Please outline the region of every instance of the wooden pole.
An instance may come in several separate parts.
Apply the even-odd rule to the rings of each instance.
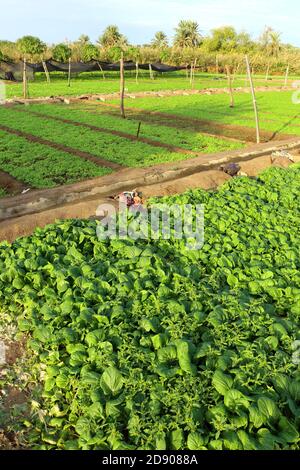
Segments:
[[[255,116],[256,130],[256,137],[257,143],[260,143],[260,135],[259,120],[257,104],[255,92],[252,78],[250,65],[249,60],[247,54],[245,57],[247,68],[248,77],[250,85],[253,103],[254,112]]]
[[[265,81],[267,82],[269,78],[270,64],[268,63],[266,74]]]
[[[122,118],[126,118],[125,114],[124,103],[125,86],[124,69],[124,54],[122,51],[121,55],[120,64],[120,106],[121,114]]]
[[[284,86],[287,86],[288,82],[289,70],[289,65],[288,65],[286,70],[285,79]]]
[[[190,71],[190,83],[192,86],[193,76],[193,62],[191,62]]]
[[[42,63],[44,70],[47,80],[48,83],[51,83],[50,75],[45,61],[42,61]]]
[[[100,62],[97,61],[97,63],[101,72],[102,72],[103,78],[104,81],[106,77],[105,76],[104,71],[100,63]]]
[[[27,79],[27,68],[26,59],[24,56],[23,65],[23,98],[26,99],[28,98],[28,94]]]
[[[236,68],[233,74],[232,79],[232,83],[233,83],[235,79],[237,74],[238,74],[240,67],[241,64],[239,63]]]
[[[218,56],[216,56],[216,74],[219,74],[219,65]]]
[[[141,124],[142,124],[140,121],[138,125],[137,136],[136,136],[138,140],[140,132],[141,128]]]
[[[140,63],[136,62],[136,84],[138,84],[139,69],[139,64]]]
[[[231,75],[230,68],[227,64],[226,66],[226,69],[228,81],[228,85],[230,97],[230,107],[233,108],[234,106],[234,98],[232,86],[232,80]]]
[[[191,72],[191,83],[192,89],[194,89],[195,79],[195,72],[197,61],[197,60],[196,58],[193,64],[192,63]]]
[[[68,87],[72,86],[71,85],[71,58],[69,58],[69,62],[68,77]]]
[[[151,63],[149,63],[149,69],[150,77],[153,81],[154,77]]]

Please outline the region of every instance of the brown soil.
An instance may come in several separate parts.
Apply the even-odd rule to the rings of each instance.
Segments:
[[[27,399],[26,393],[25,392],[13,387],[11,387],[7,390],[7,394],[4,400],[4,408],[8,411],[16,405],[21,405],[25,403],[26,403]]]
[[[106,160],[91,154],[87,152],[80,151],[76,149],[44,139],[22,131],[13,129],[6,126],[0,125],[0,129],[4,131],[24,138],[31,142],[39,143],[47,146],[79,157],[90,161],[99,166],[104,167],[110,168],[115,170],[117,169],[124,168],[122,165],[112,162]]]
[[[76,121],[70,119],[62,118],[55,116],[50,116],[46,114],[25,109],[21,108],[15,108],[15,110],[22,112],[26,112],[31,114],[64,123],[71,124],[78,127],[84,127],[90,129],[94,131],[108,134],[117,136],[136,142],[142,142],[155,147],[166,148],[172,152],[176,152],[186,154],[199,154],[199,152],[194,151],[175,146],[165,143],[147,138],[143,137],[138,138],[131,134],[125,132],[113,130],[92,125]]]
[[[204,95],[229,94],[228,87],[218,88],[211,88],[195,89],[193,90],[188,88],[184,89],[171,90],[151,91],[143,91],[134,93],[134,92],[125,94],[125,98],[130,98],[135,99],[153,96],[165,97],[172,96]],[[114,92],[112,93],[87,94],[76,97],[71,96],[66,98],[72,101],[75,99],[85,100],[90,99],[100,99],[104,101],[114,99],[119,97],[119,92]],[[292,86],[276,86],[272,87],[266,86],[259,86],[254,88],[256,92],[279,92],[293,90]],[[250,93],[251,89],[248,87],[237,87],[232,89],[234,93]]]
[[[189,117],[182,117],[175,114],[144,110],[131,107],[126,109],[127,117],[146,122],[151,122],[179,129],[186,129],[224,138],[231,138],[235,140],[247,142],[256,142],[256,133],[255,129],[250,127],[218,123],[214,121],[198,119]],[[286,140],[297,136],[289,134],[279,134],[269,131],[261,130],[261,142],[268,142],[272,140]],[[112,109],[119,107],[113,104],[99,102],[99,106],[105,106]]]
[[[7,173],[3,171],[0,171],[0,188],[4,188],[6,192],[11,195],[20,193],[21,192],[26,188],[29,186],[22,182],[17,180],[13,177]]]
[[[23,354],[26,341],[25,338],[21,341],[15,341],[11,342],[6,345],[7,347],[5,356],[6,358],[6,364],[10,366],[14,364],[18,358],[22,357]]]

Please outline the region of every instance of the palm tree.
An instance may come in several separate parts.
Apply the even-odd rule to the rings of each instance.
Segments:
[[[153,47],[161,49],[161,48],[168,47],[168,39],[166,34],[162,31],[157,31],[152,41],[151,40],[151,44]]]
[[[270,27],[266,27],[263,33],[260,38],[260,41],[262,49],[269,55],[275,57],[277,57],[280,51],[282,46],[280,36],[281,38],[281,33],[276,31],[272,28]]]
[[[128,44],[127,38],[123,35],[120,32],[118,26],[114,25],[110,25],[105,29],[103,33],[99,38],[97,42],[98,44],[104,48],[108,48],[116,46],[118,46],[122,47]]]
[[[200,44],[202,39],[201,35],[199,31],[199,26],[197,22],[190,20],[181,20],[178,25],[175,29],[176,32],[174,40],[174,45],[181,47],[198,47]]]
[[[82,46],[84,46],[88,44],[90,44],[90,39],[88,35],[83,34],[78,38],[77,43],[80,44]]]

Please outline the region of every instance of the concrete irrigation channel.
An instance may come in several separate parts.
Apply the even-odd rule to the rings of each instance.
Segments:
[[[287,166],[291,163],[287,158],[279,157],[274,160],[271,156],[273,152],[280,150],[289,150],[295,162],[300,162],[300,137],[285,141],[264,143],[233,151],[206,155],[187,160],[162,164],[146,168],[126,168],[109,175],[88,180],[78,183],[45,190],[31,190],[25,194],[0,199],[0,240],[12,241],[19,237],[31,234],[36,227],[43,227],[60,219],[95,217],[97,208],[102,203],[112,203],[111,196],[126,190],[137,188],[144,193],[145,197],[180,193],[192,188],[215,189],[231,177],[219,169],[222,164],[234,162],[239,163],[242,172],[250,176],[255,176],[271,165]]]

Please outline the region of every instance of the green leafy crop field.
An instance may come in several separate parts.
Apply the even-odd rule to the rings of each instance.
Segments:
[[[300,166],[295,165],[287,169],[271,168],[255,179],[233,178],[217,191],[189,191],[183,195],[162,199],[169,204],[205,204],[205,242],[202,250],[187,250],[184,239],[154,240],[111,239],[100,241],[96,236],[97,222],[78,220],[64,221],[36,231],[31,237],[0,245],[0,286],[1,322],[15,326],[28,337],[27,349],[30,359],[19,385],[30,390],[33,408],[25,419],[15,417],[10,429],[18,429],[30,448],[47,449],[208,449],[253,450],[300,449],[300,381],[299,366],[295,360],[295,341],[300,339],[299,210]],[[7,376],[4,381],[8,386],[13,377]]]
[[[79,127],[69,123],[57,122],[48,118],[20,112],[12,108],[0,108],[0,114],[1,124],[13,129],[22,131],[72,148],[81,151],[85,151],[108,161],[119,163],[124,166],[135,167],[144,167],[160,163],[171,161],[176,161],[194,157],[194,154],[173,152],[167,149],[156,147],[140,141],[134,141],[121,137],[103,132],[97,132],[88,128],[83,126]],[[240,143],[234,143],[223,140],[201,136],[199,139],[190,137],[191,146],[197,142],[199,146],[203,146],[202,151],[224,150],[238,148],[242,146]],[[116,129],[119,125],[122,130],[122,125],[118,119],[111,118],[109,122],[113,122]],[[86,121],[89,118],[83,116],[88,113],[80,112],[82,121]],[[49,114],[54,113],[49,108]],[[123,123],[123,128],[128,124]],[[181,138],[177,136],[177,142]],[[172,140],[167,143],[173,144]],[[101,119],[104,125],[105,120]]]
[[[176,129],[171,127],[160,125],[158,120],[157,124],[142,123],[140,131],[140,137],[142,137],[166,144],[177,146],[182,149],[196,151],[200,153],[211,153],[219,151],[232,150],[243,147],[243,143],[229,141],[221,138],[209,136],[199,132],[194,132],[183,129]],[[40,105],[34,105],[30,106],[29,111],[35,111],[47,115],[72,120],[79,123],[91,125],[115,131],[121,131],[136,137],[138,126],[138,119],[133,119],[130,115],[128,119],[123,119],[117,115],[111,115],[107,113],[108,109],[100,104],[92,108],[89,104],[85,107],[76,105],[49,105],[44,104]]]
[[[127,106],[146,110],[172,114],[185,117],[215,121],[215,122],[240,126],[254,127],[255,123],[254,118],[251,95],[248,93],[235,93],[235,108],[229,108],[229,97],[227,94],[209,95],[198,95],[163,97],[148,97],[136,99],[134,103],[129,99],[125,100]],[[299,120],[300,110],[300,105],[294,104],[292,100],[293,92],[285,91],[280,92],[257,92],[257,99],[260,118],[260,125],[262,129],[280,133],[295,134],[300,135],[300,124]],[[116,103],[116,99],[111,102]]]
[[[0,130],[0,168],[19,180],[34,188],[48,188],[56,186],[75,182],[90,178],[107,174],[111,172],[110,169],[97,166],[93,163],[67,153],[61,152],[41,144],[30,142],[23,138]],[[0,123],[4,124],[3,119]]]

